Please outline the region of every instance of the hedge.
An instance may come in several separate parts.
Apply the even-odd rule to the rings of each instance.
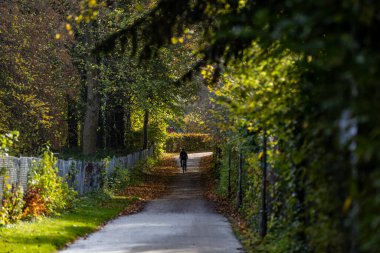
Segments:
[[[187,151],[208,151],[212,149],[212,139],[210,135],[209,134],[191,133],[170,133],[167,137],[165,145],[165,151],[168,152],[179,152],[181,148],[183,148]]]

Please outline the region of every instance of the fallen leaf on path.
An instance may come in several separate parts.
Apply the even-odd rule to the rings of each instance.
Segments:
[[[124,215],[136,213],[141,211],[145,207],[146,202],[161,197],[167,193],[170,184],[175,174],[178,173],[178,168],[174,156],[164,155],[161,161],[155,166],[149,169],[144,173],[143,178],[143,182],[135,185],[129,186],[121,192],[121,195],[129,197],[134,197],[138,199],[135,202],[127,207],[121,214]]]

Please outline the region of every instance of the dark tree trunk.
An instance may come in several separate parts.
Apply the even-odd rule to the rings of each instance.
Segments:
[[[230,148],[228,155],[228,196],[231,197],[231,152],[232,152]]]
[[[125,123],[124,138],[124,146],[126,147],[127,151],[131,151],[133,149],[132,136],[132,124],[131,113],[131,109],[129,104],[125,110]]]
[[[99,120],[100,102],[100,98],[97,89],[99,87],[98,82],[98,70],[93,66],[97,66],[99,62],[98,55],[93,54],[92,52],[88,52],[87,60],[86,65],[86,100],[84,120],[83,131],[83,153],[86,155],[91,155],[96,153],[97,147],[97,133]],[[85,29],[86,29],[85,36],[86,42],[91,46],[96,43],[98,34],[96,30],[97,26],[96,22],[90,22]]]
[[[267,192],[267,137],[265,133],[264,132],[263,136],[262,167],[262,183],[261,202],[261,206],[260,210],[261,216],[259,231],[259,234],[261,237],[265,237],[267,233],[267,198],[266,200]]]
[[[89,56],[89,65],[87,73],[87,98],[84,121],[83,132],[83,153],[86,155],[90,155],[95,153],[97,148],[97,134],[98,122],[99,118],[100,102],[99,95],[96,90],[97,84],[96,77],[98,72],[92,68],[91,65],[96,64],[96,56]]]
[[[112,124],[112,131],[111,146],[114,148],[123,148],[124,146],[124,133],[125,129],[124,116],[124,110],[122,105],[116,105],[114,110]]]
[[[294,189],[298,206],[296,207],[295,216],[299,223],[308,228],[307,212],[305,203],[306,197],[306,184],[307,178],[305,169],[308,163],[307,157],[304,157],[299,163],[293,164],[294,184],[295,189]],[[305,230],[299,230],[296,234],[295,239],[301,243],[306,248],[308,244]],[[296,140],[296,147],[301,148],[304,142],[303,131],[301,124],[297,124],[295,131],[301,137]],[[302,118],[298,122],[303,122]],[[302,250],[297,252],[303,252]]]
[[[125,109],[125,131],[126,133],[130,133],[132,132],[132,128],[131,111],[130,107],[129,105],[127,109]]]
[[[106,100],[105,102],[103,98],[99,101],[101,101],[102,107],[104,107],[104,109],[100,109],[99,116],[99,124],[97,134],[97,145],[99,149],[107,148],[107,144],[108,140],[107,135],[108,134],[107,127],[107,113],[106,115],[107,109],[107,105]]]
[[[76,106],[76,102],[74,101],[68,96],[67,99],[68,105],[67,110],[68,116],[67,114],[68,129],[67,146],[70,148],[78,147],[78,116],[78,112]]]
[[[243,172],[242,170],[243,164],[243,158],[242,149],[240,149],[239,159],[238,174],[238,185],[237,202],[237,210],[241,206],[243,198],[242,180],[242,176]]]
[[[144,113],[144,117],[143,130],[143,149],[147,149],[148,147],[148,128],[149,114],[149,110],[146,109]]]

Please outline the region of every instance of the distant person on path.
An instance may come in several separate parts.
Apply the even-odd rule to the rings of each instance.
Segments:
[[[181,167],[183,168],[183,172],[185,172],[187,167],[187,163],[188,155],[184,149],[185,148],[182,148],[180,154],[180,159]]]

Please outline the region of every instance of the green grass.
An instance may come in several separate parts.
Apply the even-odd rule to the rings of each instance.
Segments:
[[[134,198],[118,197],[112,197],[103,193],[97,192],[90,195],[77,199],[72,210],[60,216],[48,218],[44,218],[40,220],[31,222],[23,222],[7,227],[0,227],[0,252],[53,252],[64,247],[68,243],[73,241],[80,236],[83,236],[96,230],[100,225],[116,216],[125,208],[135,200]]]

